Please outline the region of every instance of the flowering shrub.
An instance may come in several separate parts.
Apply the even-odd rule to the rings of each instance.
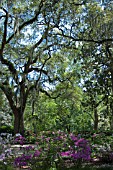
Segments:
[[[23,154],[19,156],[17,156],[14,160],[14,165],[15,167],[30,166],[34,163],[34,160],[32,160],[38,158],[41,154],[41,150],[36,150],[38,149],[34,148],[35,147],[30,145],[26,146],[25,145],[21,148],[20,148],[22,152],[23,149]]]
[[[16,158],[15,157],[14,164],[14,165],[18,167],[25,166],[28,164],[28,160],[29,162],[32,158],[32,155],[24,155],[24,154],[20,156]]]
[[[6,159],[9,158],[9,160],[13,160],[15,168],[16,167],[22,168],[23,166],[27,166],[27,168],[36,169],[48,169],[52,167],[57,169],[59,167],[61,169],[70,165],[75,167],[77,164],[77,166],[84,162],[87,162],[94,159],[91,159],[91,152],[92,150],[90,146],[89,141],[84,138],[80,135],[75,135],[72,133],[68,134],[61,131],[53,132],[47,131],[49,132],[43,132],[38,135],[38,137],[35,136],[35,144],[31,145],[25,145],[26,141],[26,139],[20,135],[17,135],[14,139],[14,140],[13,144],[20,144],[20,146],[16,145],[18,146],[13,145],[12,150],[10,149],[11,145],[6,142],[5,144],[3,139],[3,144],[0,150],[1,150],[0,156],[0,160],[5,162],[6,164]],[[101,154],[98,158],[102,161],[110,159],[109,160],[110,163],[113,162],[113,152],[110,151],[109,154],[107,151],[105,154]],[[18,147],[16,148],[14,150],[14,147]],[[13,151],[13,154],[11,152]]]
[[[14,139],[14,143],[16,144],[20,144],[21,145],[25,144],[26,139],[24,138],[26,137],[23,137],[20,135],[18,136]]]
[[[69,151],[61,152],[61,156],[63,157],[67,157],[71,158],[76,161],[79,161],[79,163],[84,161],[89,161],[91,158],[91,149],[88,143],[88,141],[83,138],[78,139],[76,136],[72,135],[70,136],[71,140],[71,147],[67,150]]]
[[[46,167],[47,166],[51,166],[52,164],[53,163],[58,164],[57,165],[65,159],[63,158],[67,158],[77,163],[77,161],[81,162],[90,160],[91,152],[91,150],[88,141],[83,138],[82,138],[79,136],[75,136],[72,134],[70,134],[70,135],[60,131],[56,132],[46,132],[48,133],[43,132],[40,136],[37,137],[37,142],[35,143],[35,147],[31,146],[32,145],[22,147],[23,151],[24,154],[20,156],[15,158],[14,163],[14,165],[18,167],[25,166],[30,166],[33,170],[34,165],[36,170],[36,166],[42,168],[42,165]],[[18,143],[23,144],[25,140],[23,137],[19,136],[14,140]]]

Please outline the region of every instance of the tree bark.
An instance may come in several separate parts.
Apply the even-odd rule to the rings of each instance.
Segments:
[[[110,125],[110,129],[113,130],[113,69],[111,72],[111,77],[112,89],[111,88],[112,94],[112,100],[110,105],[111,115]]]
[[[19,112],[21,111],[16,110],[14,113],[14,134],[20,133],[23,137],[24,135],[24,118],[23,113]]]
[[[109,69],[110,69],[111,77],[111,95],[110,108],[110,113],[111,111],[110,118],[110,129],[113,130],[113,59],[112,52],[110,50],[111,44],[106,43],[106,55],[110,62]]]
[[[21,115],[20,124],[20,130],[19,130],[21,135],[24,136],[25,129],[24,128],[24,114]]]
[[[94,130],[97,131],[98,129],[98,117],[97,108],[98,107],[94,108]]]

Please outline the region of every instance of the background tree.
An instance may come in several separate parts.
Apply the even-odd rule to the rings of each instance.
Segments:
[[[113,56],[112,49],[112,42],[109,41],[113,34],[112,27],[112,23],[113,25],[112,19],[113,13],[111,12],[112,6],[113,5],[108,5],[105,10],[101,8],[95,3],[92,7],[91,9],[90,6],[87,6],[89,13],[88,11],[86,19],[87,25],[88,30],[85,30],[85,33],[89,32],[89,37],[93,39],[91,40],[97,41],[97,38],[102,40],[103,39],[109,39],[108,41],[95,43],[92,44],[92,42],[82,43],[80,48],[81,48],[79,53],[78,51],[79,60],[81,64],[81,73],[82,81],[84,80],[85,84],[84,85],[85,91],[89,96],[88,104],[92,105],[92,107],[94,111],[95,125],[95,129],[98,129],[98,123],[99,119],[98,110],[98,106],[103,104],[103,108],[105,105],[105,111],[103,111],[103,116],[106,118],[110,118],[107,123],[110,124],[112,130],[112,110],[113,108],[111,103],[112,103],[112,73],[112,60]]]

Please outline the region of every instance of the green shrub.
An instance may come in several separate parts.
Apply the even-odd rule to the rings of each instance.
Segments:
[[[0,133],[9,133],[14,134],[14,128],[11,126],[3,125],[5,126],[1,126],[0,129]]]

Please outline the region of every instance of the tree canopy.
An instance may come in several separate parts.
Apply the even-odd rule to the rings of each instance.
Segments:
[[[112,55],[113,37],[113,32],[112,28],[113,24],[112,17],[113,16],[112,3],[107,4],[106,8],[102,8],[100,4],[92,0],[89,2],[86,0],[47,0],[49,1],[43,0],[35,1],[27,0],[14,1],[11,0],[7,1],[1,1],[0,10],[0,83],[0,87],[6,96],[10,106],[14,115],[14,129],[15,133],[19,132],[24,133],[24,113],[26,106],[27,100],[31,92],[35,91],[34,94],[41,92],[54,99],[62,95],[62,87],[65,86],[65,82],[71,81],[75,81],[73,78],[75,75],[78,86],[81,86],[81,82],[85,81],[85,91],[89,93],[90,89],[95,89],[92,94],[101,95],[94,107],[101,103],[100,101],[110,94],[111,98],[113,94],[113,59]],[[110,115],[113,119],[113,109],[112,102],[109,101],[109,106],[111,110]],[[62,83],[58,92],[56,93],[59,83]],[[72,89],[68,86],[70,90],[66,93],[70,95]],[[74,94],[71,97],[73,103]]]

